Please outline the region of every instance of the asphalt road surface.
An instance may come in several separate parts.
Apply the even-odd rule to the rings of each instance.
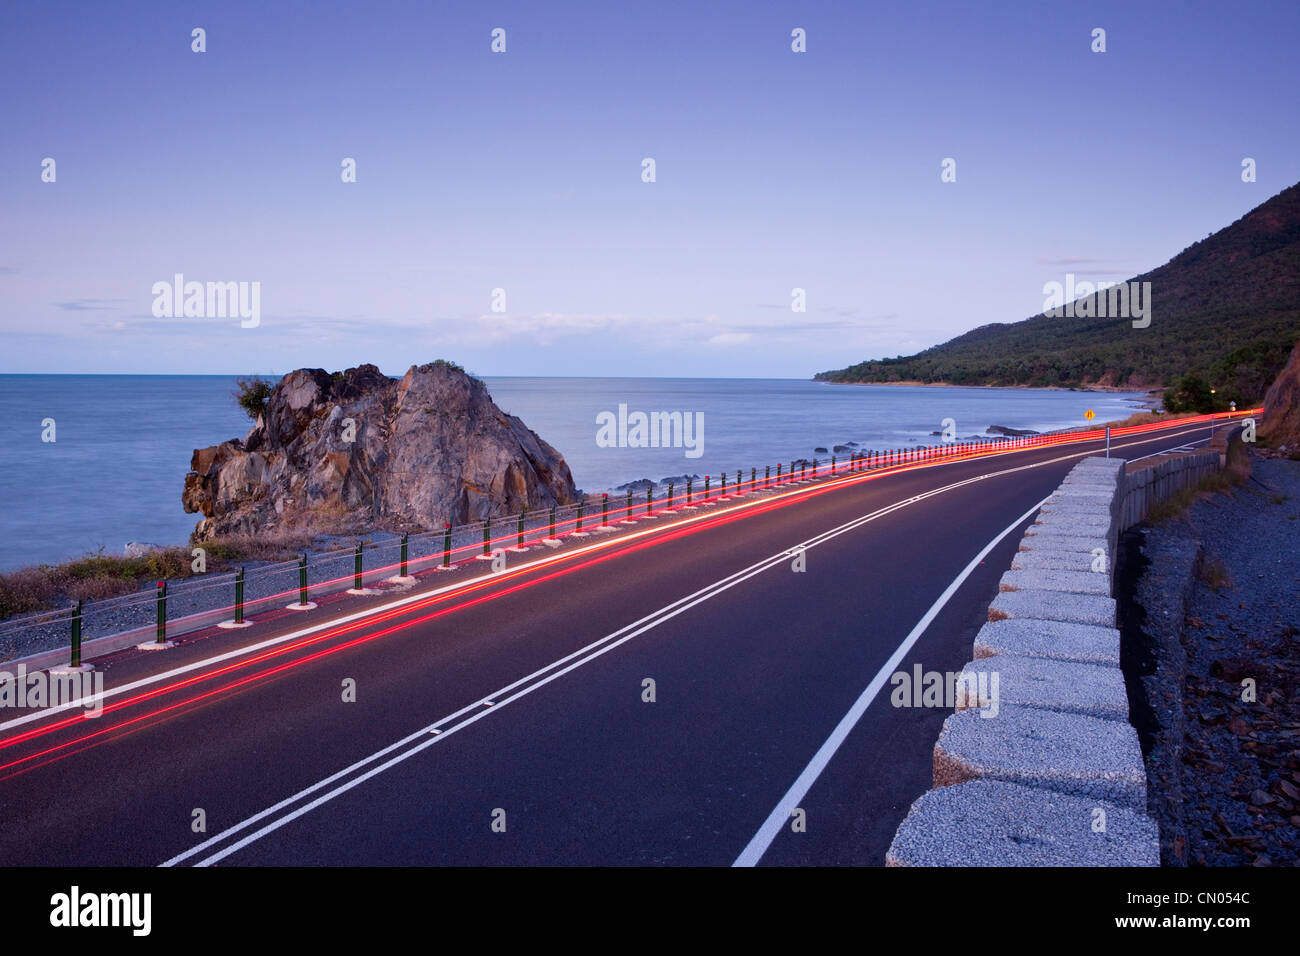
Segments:
[[[1021,451],[891,473],[791,485],[635,523],[618,534],[565,538],[563,546],[509,555],[503,573],[480,561],[371,596],[326,596],[314,612],[268,612],[243,631],[209,629],[161,652],[125,651],[96,660],[107,690],[102,713],[6,710],[0,723],[0,863],[7,865],[587,865],[878,864],[910,803],[930,785],[932,748],[947,710],[891,707],[887,675],[897,669],[960,671],[1025,525],[1075,462],[1100,450],[1094,443]],[[1111,454],[1132,459],[1208,439],[1207,426],[1116,439]]]

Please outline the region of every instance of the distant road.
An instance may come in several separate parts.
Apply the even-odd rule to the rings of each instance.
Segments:
[[[0,712],[0,864],[119,865],[832,864],[878,864],[909,804],[930,785],[931,752],[946,711],[891,707],[888,682],[874,699],[863,692],[895,669],[961,670],[1024,526],[1077,460],[1101,451],[1091,443],[1023,451],[857,480],[791,486],[649,521],[622,538],[596,535],[514,556],[500,576],[483,567],[422,577],[414,590],[366,598],[331,595],[313,613],[276,612],[243,632],[207,630],[162,653],[124,652],[99,660],[109,694],[103,715]],[[1111,454],[1134,459],[1209,438],[1204,425],[1115,440]],[[803,810],[804,831],[795,833],[789,808]],[[355,681],[355,702],[343,702],[347,681]],[[913,645],[882,672],[910,635]],[[801,545],[805,571],[791,570]]]

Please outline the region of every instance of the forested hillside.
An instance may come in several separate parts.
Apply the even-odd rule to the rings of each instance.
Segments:
[[[1152,320],[1148,328],[1133,328],[1130,318],[1033,317],[1020,322],[990,324],[911,356],[866,361],[840,370],[819,373],[816,379],[837,382],[918,382],[981,385],[1164,387],[1178,385],[1186,375],[1212,386],[1220,402],[1257,403],[1282,368],[1300,336],[1300,187],[1299,183],[1278,194],[1231,225],[1184,250],[1166,264],[1130,281],[1151,282]]]

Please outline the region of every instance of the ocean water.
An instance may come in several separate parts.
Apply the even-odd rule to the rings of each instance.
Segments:
[[[606,379],[486,378],[495,401],[506,411],[518,415],[535,431],[564,454],[579,487],[598,492],[641,477],[657,482],[668,476],[714,474],[748,468],[797,458],[828,457],[814,450],[854,442],[866,449],[900,448],[912,444],[938,444],[944,418],[953,418],[958,438],[985,436],[991,425],[1042,431],[1086,425],[1085,411],[1094,410],[1098,422],[1126,417],[1144,405],[1145,394],[1042,390],[890,386],[850,386],[799,380],[741,379]],[[628,411],[703,412],[703,455],[693,459],[686,448],[599,447],[597,417],[605,412],[617,417],[620,404]]]
[[[484,378],[498,406],[517,416],[564,455],[580,488],[595,493],[635,479],[737,471],[817,455],[815,449],[853,441],[866,448],[903,447],[911,443],[934,444],[944,418],[953,418],[960,437],[984,434],[990,425],[1047,430],[1085,424],[1084,411],[1092,409],[1100,421],[1125,417],[1140,405],[1143,394],[1004,389],[844,386],[800,380],[719,379]],[[121,553],[126,541],[183,544],[200,516],[183,512],[181,494],[193,449],[245,435],[251,424],[234,402],[235,378],[222,376],[122,376],[0,375],[0,570],[78,557],[87,552]],[[597,415],[618,415],[620,404],[631,412],[681,412],[704,422],[694,458],[688,448],[601,447],[597,441]],[[55,419],[55,442],[42,442],[43,419]]]

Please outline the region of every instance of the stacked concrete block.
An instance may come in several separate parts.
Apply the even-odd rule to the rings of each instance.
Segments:
[[[1011,564],[1011,570],[1024,570],[1049,569],[1090,572],[1095,562],[1095,557],[1091,552],[1080,549],[1071,549],[1063,551],[1055,551],[1048,549],[1019,551],[1014,555]]]
[[[1103,548],[1108,575],[1116,557],[1119,532],[1118,516],[1122,497],[1126,487],[1124,476],[1125,461],[1118,459],[1095,458],[1086,460],[1075,467],[1041,509],[1033,525],[1022,540],[1021,549],[1027,551],[1061,551],[1073,553],[1083,550],[1093,556],[1097,548]]]
[[[960,678],[967,686],[988,688],[992,672],[997,674],[996,694],[986,689],[966,700],[958,699],[958,709],[983,709],[982,719],[997,719],[1000,712],[986,701],[996,696],[996,706],[1026,707],[1085,714],[1107,720],[1126,721],[1128,714],[1128,703],[1123,676],[1119,668],[1107,664],[1004,655],[995,661],[977,659],[966,665]]]
[[[1158,835],[1156,824],[1144,814],[1083,797],[995,780],[979,780],[931,790],[916,801],[898,831],[886,856],[886,866],[1150,866]]]
[[[1120,663],[1120,634],[1115,628],[1074,623],[1025,618],[1001,620],[984,624],[974,639],[974,656],[976,660],[993,656],[1035,658],[1110,665],[1118,670]]]
[[[1041,700],[1037,706],[1015,706],[1002,703],[995,712],[974,708],[959,711],[947,719],[934,750],[933,764],[934,786],[944,786],[980,779],[1001,780],[1096,799],[1140,811],[1145,808],[1145,771],[1136,734],[1127,722],[1127,707],[1120,720],[1099,718],[1062,709],[1087,694],[1089,689],[1079,688],[1055,699]],[[996,667],[991,658],[981,664]]]
[[[1021,570],[1013,569],[1004,573],[1000,583],[1000,592],[1011,592],[1023,590],[1053,590],[1076,594],[1109,596],[1111,585],[1107,575],[1096,573],[1091,570],[1071,570],[1042,568]]]
[[[999,593],[989,608],[989,620],[1020,619],[1059,621],[1114,628],[1116,622],[1116,607],[1114,599],[1108,596],[1041,590],[1024,590]]]
[[[1126,486],[1123,460],[1092,458],[1079,463],[1045,504],[1024,537],[975,642],[974,659],[959,676],[959,686],[980,687],[979,695],[958,699],[958,710],[946,721],[934,751],[933,790],[914,803],[887,855],[888,865],[1159,865],[1158,832],[1146,813],[1146,776],[1136,732],[1129,723],[1112,578]]]

